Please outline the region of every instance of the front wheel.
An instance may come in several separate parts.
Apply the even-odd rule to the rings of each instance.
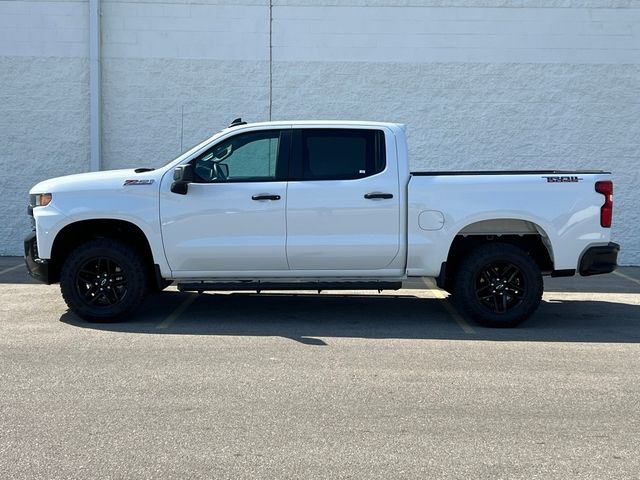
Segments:
[[[60,281],[63,298],[72,311],[88,321],[99,322],[120,320],[138,306],[142,300],[147,289],[146,270],[138,252],[125,243],[111,239],[94,239],[78,247],[70,253],[62,268]]]
[[[542,276],[538,266],[525,251],[507,243],[489,243],[476,248],[460,265],[455,280],[455,298],[460,307],[481,325],[492,327],[515,327],[530,317],[537,308],[542,298],[543,286]]]

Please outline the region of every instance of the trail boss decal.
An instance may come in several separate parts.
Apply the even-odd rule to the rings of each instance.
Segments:
[[[134,179],[135,180],[125,180],[123,186],[140,185],[150,185],[154,183],[154,179],[142,179],[138,180]]]
[[[576,183],[583,180],[584,179],[576,176],[543,176],[547,181],[547,183]]]

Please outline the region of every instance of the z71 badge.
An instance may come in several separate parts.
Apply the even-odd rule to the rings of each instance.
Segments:
[[[140,185],[150,185],[154,183],[154,179],[137,179],[135,180],[125,180],[123,186]]]
[[[577,176],[544,176],[541,178],[546,178],[548,184],[549,183],[576,183],[583,180],[584,179]]]

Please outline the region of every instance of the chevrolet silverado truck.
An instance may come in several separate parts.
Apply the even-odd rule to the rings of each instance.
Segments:
[[[395,290],[411,277],[430,277],[455,300],[463,311],[484,326],[513,327],[528,318],[542,301],[543,277],[603,274],[615,270],[619,245],[610,242],[614,188],[609,171],[506,171],[446,172],[410,171],[404,124],[337,121],[297,121],[248,124],[237,119],[229,126],[162,167],[106,171],[73,175],[42,181],[31,189],[28,211],[33,218],[33,232],[24,240],[25,258],[31,276],[48,284],[60,282],[62,295],[71,311],[89,321],[121,320],[138,307],[147,292],[159,291],[174,281],[180,291],[359,290]]]

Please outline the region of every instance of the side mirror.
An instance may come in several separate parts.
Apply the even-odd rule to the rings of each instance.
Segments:
[[[171,192],[182,195],[186,195],[188,191],[188,184],[193,181],[193,165],[188,164],[177,166],[174,170],[173,177],[174,181],[171,186]]]

